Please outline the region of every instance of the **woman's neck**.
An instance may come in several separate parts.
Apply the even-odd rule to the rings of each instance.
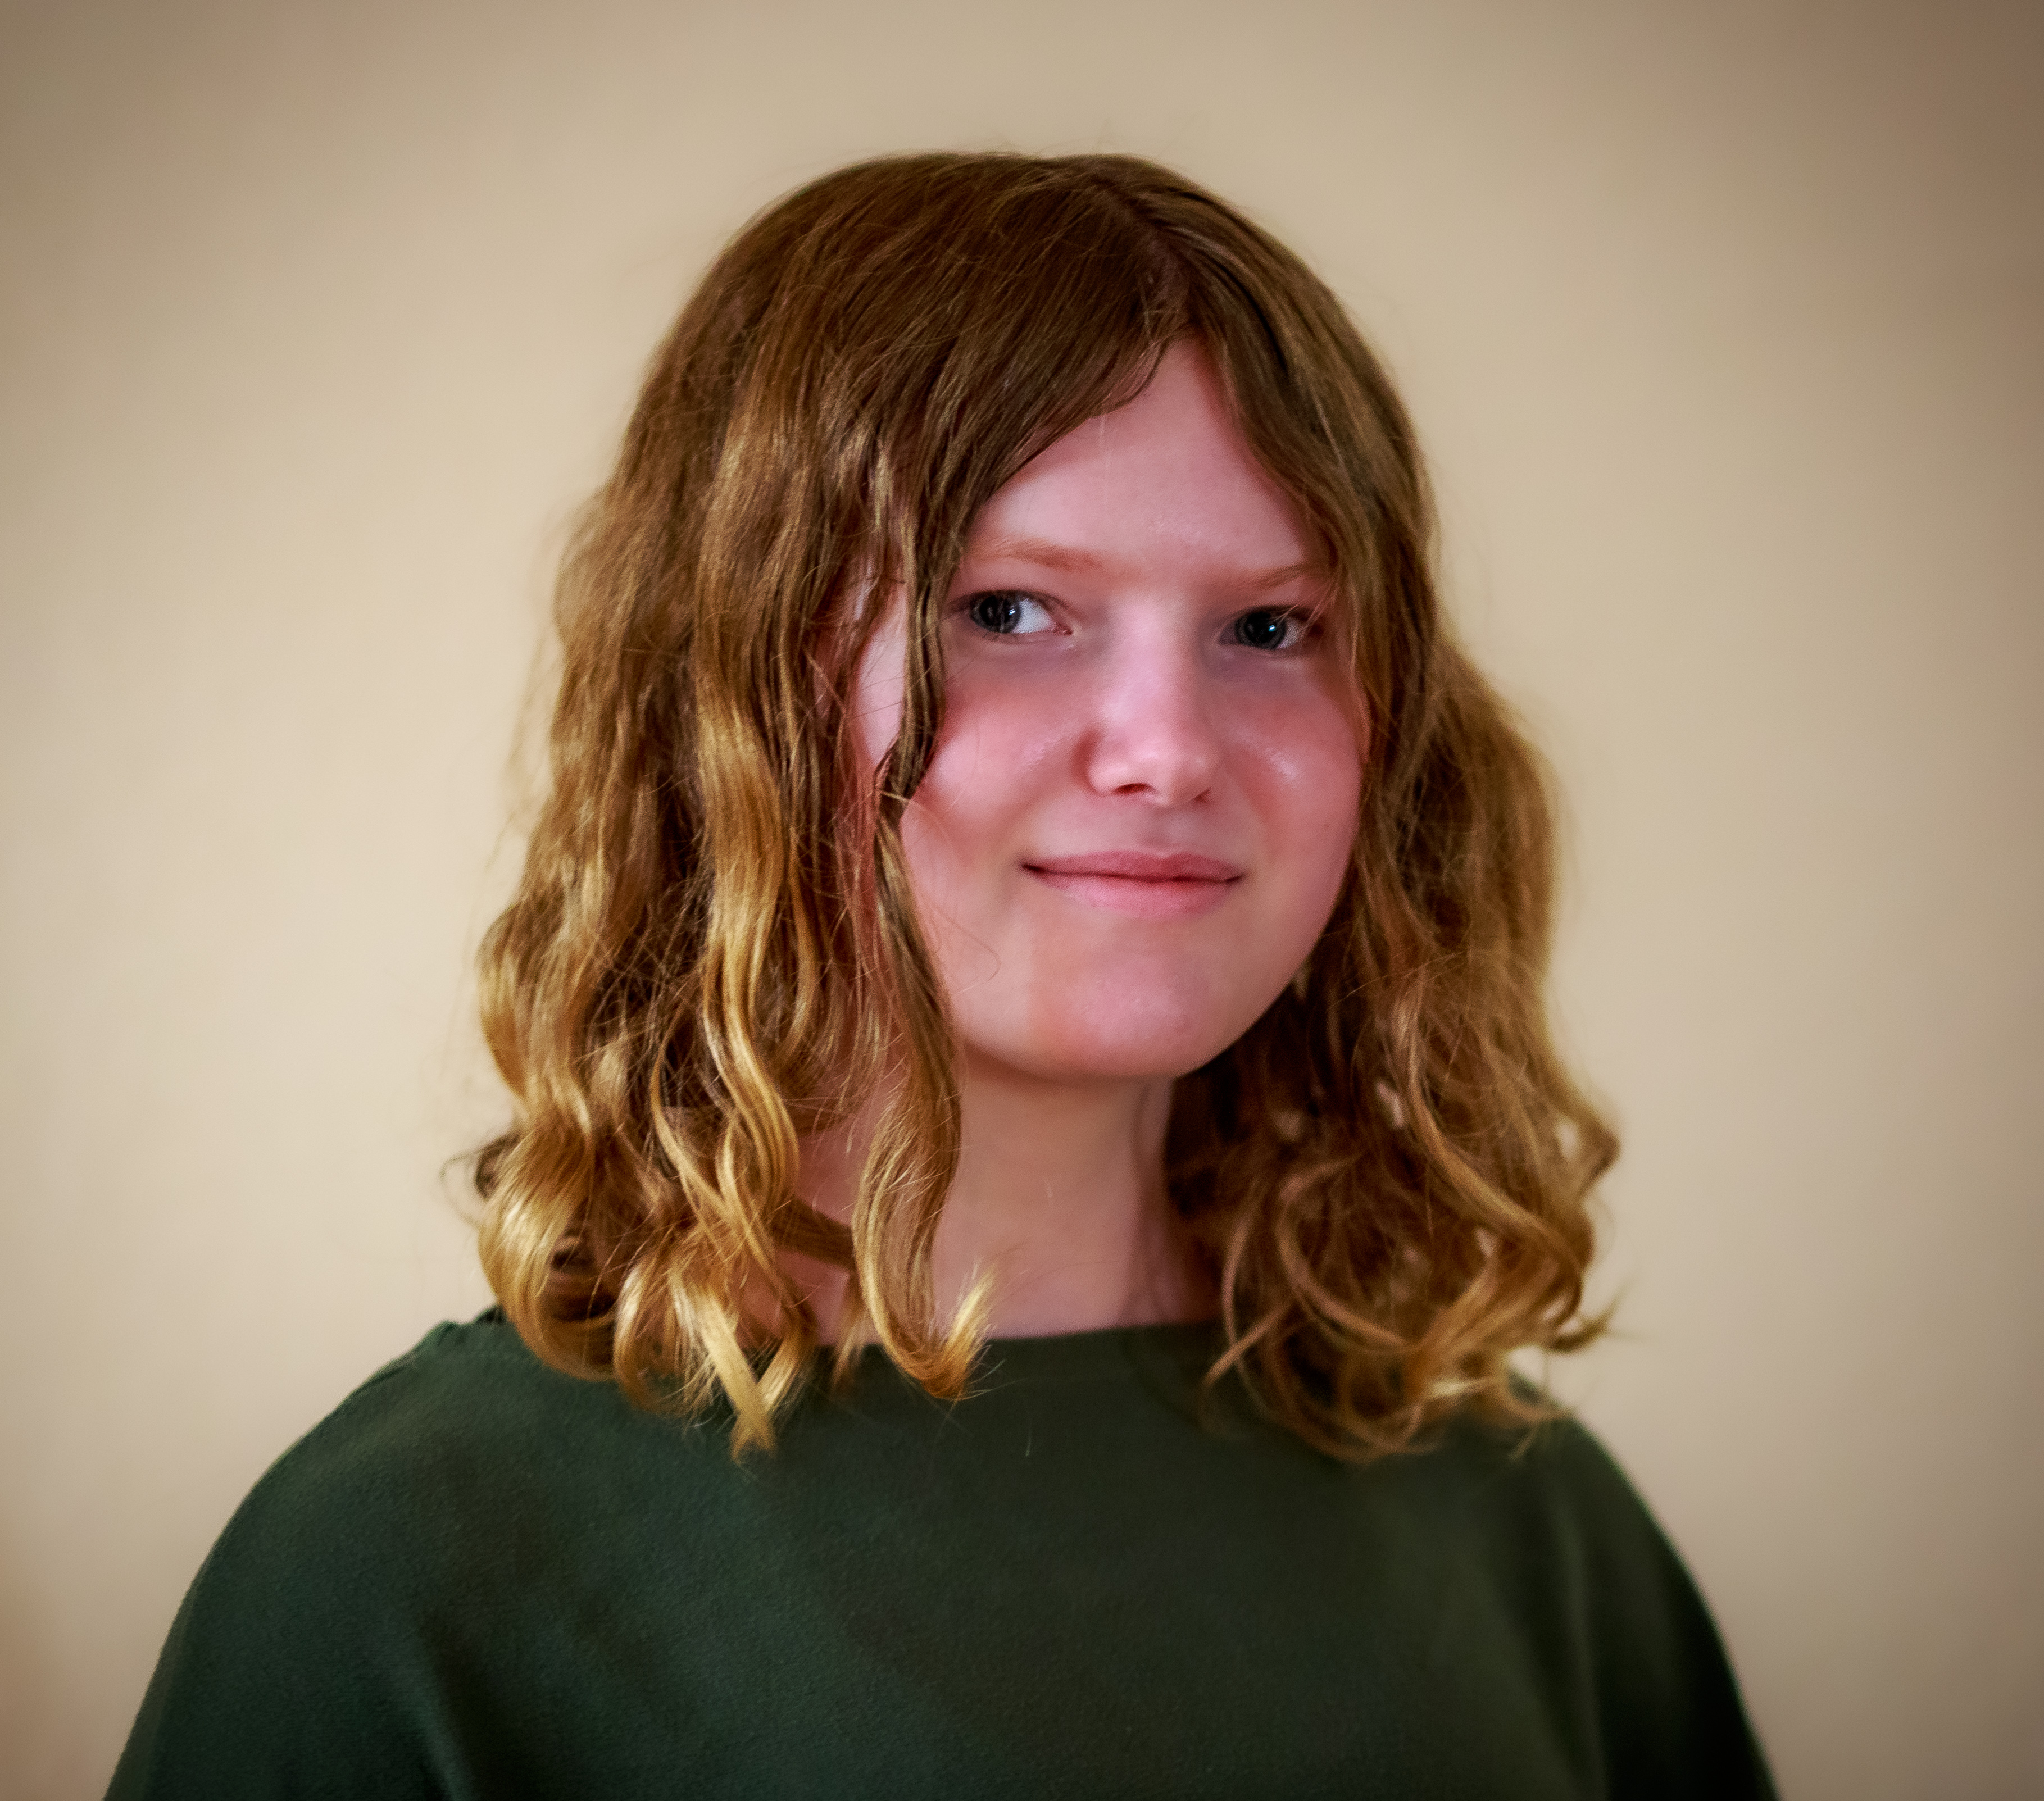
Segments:
[[[1168,1079],[1077,1085],[1049,1083],[967,1057],[961,1072],[962,1131],[960,1159],[932,1248],[938,1318],[947,1319],[978,1276],[992,1277],[987,1331],[992,1337],[1029,1337],[1209,1317],[1214,1304],[1209,1283],[1166,1193],[1162,1153],[1172,1088]],[[869,1123],[863,1118],[804,1142],[801,1189],[817,1210],[848,1223]],[[846,1280],[842,1272],[791,1259],[791,1272],[808,1287],[825,1338],[832,1338]]]

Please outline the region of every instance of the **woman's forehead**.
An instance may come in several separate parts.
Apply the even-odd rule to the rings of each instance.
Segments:
[[[1128,563],[1191,559],[1227,567],[1240,583],[1274,586],[1316,571],[1320,562],[1289,498],[1258,461],[1237,425],[1209,359],[1198,346],[1181,341],[1165,355],[1151,381],[1128,403],[1085,420],[1052,443],[990,498],[973,520],[966,554],[974,563],[1001,559],[1083,574],[1107,572]]]

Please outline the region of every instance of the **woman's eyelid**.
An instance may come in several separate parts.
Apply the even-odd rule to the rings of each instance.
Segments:
[[[988,636],[1015,639],[1048,636],[1068,629],[1060,620],[1058,605],[1048,595],[1018,586],[1001,585],[974,588],[959,597],[951,611]],[[997,632],[981,624],[974,616],[982,603],[990,599],[1012,600],[1038,609],[1043,622],[1009,632]]]
[[[1294,628],[1290,642],[1280,646],[1264,647],[1244,645],[1245,648],[1258,648],[1264,655],[1294,654],[1308,648],[1321,637],[1327,607],[1322,602],[1304,601],[1297,602],[1276,602],[1243,609],[1231,615],[1224,629],[1225,638],[1240,643],[1235,636],[1247,621],[1274,617],[1282,619]]]
[[[959,593],[949,611],[985,636],[1010,640],[1070,635],[1075,626],[1063,601],[1039,589],[1006,583],[990,583]],[[1324,599],[1277,600],[1244,606],[1239,604],[1227,614],[1220,627],[1223,642],[1255,649],[1266,656],[1298,654],[1309,648],[1323,636],[1329,605]],[[1236,635],[1246,620],[1281,617],[1292,627],[1291,643],[1266,647],[1246,645]],[[1001,632],[983,624],[977,616],[983,603],[993,600],[1012,601],[1037,610],[1033,617],[1026,612],[1015,629]]]

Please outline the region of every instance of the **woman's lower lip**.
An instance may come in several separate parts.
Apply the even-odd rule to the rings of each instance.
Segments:
[[[1235,886],[1235,881],[1157,880],[1048,871],[1032,867],[1028,871],[1035,879],[1087,905],[1135,917],[1158,920],[1178,920],[1200,916],[1220,906]]]

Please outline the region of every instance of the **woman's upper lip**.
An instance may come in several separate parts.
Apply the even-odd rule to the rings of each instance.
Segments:
[[[1135,881],[1222,882],[1237,879],[1245,872],[1239,866],[1213,858],[1187,852],[1164,853],[1138,850],[1114,850],[1059,857],[1027,858],[1024,866],[1034,872],[1066,876],[1116,877]]]

